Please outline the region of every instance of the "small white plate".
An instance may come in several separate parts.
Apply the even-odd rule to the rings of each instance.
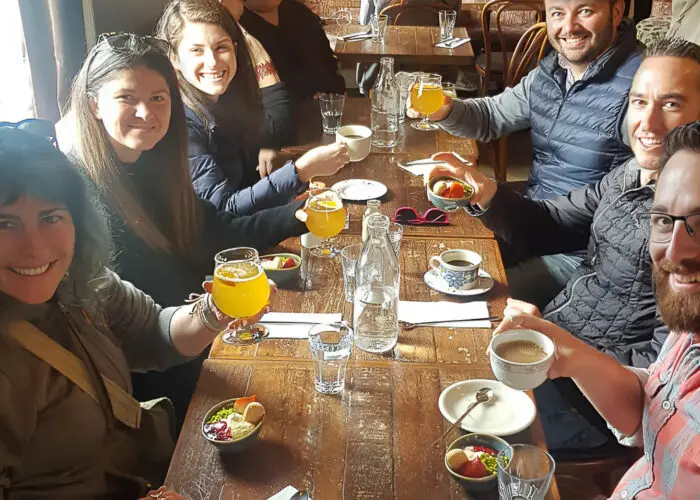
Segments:
[[[381,197],[387,193],[387,187],[380,182],[372,180],[362,179],[349,179],[336,183],[331,188],[338,193],[343,200],[356,201],[366,201],[372,199],[376,199]]]
[[[491,402],[478,405],[467,415],[460,425],[465,430],[472,432],[490,434],[498,436],[512,435],[525,429],[532,424],[536,415],[535,405],[526,393],[512,389],[495,380],[486,380],[475,379],[455,383],[446,388],[440,395],[438,405],[442,415],[453,424],[472,402],[476,401],[476,392],[480,389],[486,387],[491,388],[494,392],[494,397]]]
[[[424,275],[424,281],[432,289],[445,294],[464,297],[477,295],[485,293],[492,289],[494,285],[494,281],[490,274],[484,270],[480,268],[478,275],[477,282],[473,288],[465,290],[461,290],[450,287],[443,282],[435,272],[434,270],[428,270]]]

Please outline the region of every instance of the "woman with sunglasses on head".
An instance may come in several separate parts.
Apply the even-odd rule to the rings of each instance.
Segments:
[[[168,401],[152,402],[154,410],[143,408],[132,398],[130,371],[164,370],[198,356],[231,320],[218,311],[207,293],[194,304],[164,309],[143,292],[104,267],[109,264],[109,234],[86,181],[62,153],[42,137],[10,128],[0,128],[0,498],[29,500],[55,498],[122,499],[151,498],[183,499],[180,495],[161,488],[148,492],[150,483],[161,484],[174,447],[173,423]],[[201,289],[199,281],[189,291]]]
[[[180,304],[213,270],[213,256],[227,247],[246,246],[261,250],[275,245],[286,238],[306,233],[305,226],[293,216],[300,204],[291,204],[261,211],[251,216],[237,217],[218,212],[210,203],[197,199],[190,181],[187,154],[187,128],[176,76],[160,40],[142,38],[126,33],[103,38],[89,53],[73,84],[69,114],[74,121],[75,149],[69,153],[93,181],[109,211],[116,250],[116,271],[165,306]],[[174,401],[179,424],[183,418],[200,371],[201,359],[162,374],[146,374],[135,377],[135,392],[141,400],[166,395]]]
[[[250,58],[245,49],[246,43],[240,29],[224,7],[215,0],[173,0],[167,6],[159,23],[158,34],[170,44],[172,62],[176,69],[185,103],[189,132],[190,170],[194,187],[199,197],[213,203],[218,209],[237,215],[249,214],[261,209],[288,203],[308,188],[309,181],[314,177],[334,174],[349,161],[347,146],[343,144],[333,144],[312,149],[295,161],[290,161],[280,168],[252,183],[259,163],[262,140],[262,114],[258,87]]]

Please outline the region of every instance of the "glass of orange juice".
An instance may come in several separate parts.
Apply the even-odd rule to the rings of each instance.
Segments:
[[[269,302],[270,288],[266,275],[260,263],[258,252],[253,248],[239,247],[226,250],[216,253],[212,297],[217,308],[226,315],[236,318],[245,318],[257,315]],[[223,338],[224,342],[237,345],[246,345],[259,342],[269,335],[269,330],[264,325],[254,324],[225,331]]]
[[[313,255],[321,257],[335,257],[340,250],[333,246],[330,239],[339,234],[345,226],[347,213],[340,196],[337,192],[331,189],[324,188],[311,190],[305,204],[300,217],[312,234],[322,239],[321,245],[311,249]]]
[[[428,121],[428,115],[434,113],[440,109],[444,102],[444,97],[441,80],[441,75],[424,73],[421,73],[412,87],[410,93],[410,99],[411,107],[423,115],[423,119],[419,122],[414,122],[410,124],[414,129],[421,130],[434,130],[438,128],[437,124]]]

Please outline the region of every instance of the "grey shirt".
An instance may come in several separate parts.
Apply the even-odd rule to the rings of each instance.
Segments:
[[[170,336],[170,322],[177,308],[162,309],[149,297],[111,272],[106,272],[99,292],[102,306],[91,316],[92,324],[84,319],[79,309],[69,309],[78,331],[73,334],[55,304],[25,307],[3,295],[0,300],[0,500],[12,500],[82,498],[99,499],[125,491],[127,484],[110,474],[110,446],[118,440],[129,446],[128,433],[118,427],[115,433],[108,434],[106,421],[101,406],[75,385],[44,362],[23,348],[7,335],[4,326],[11,317],[17,319],[16,310],[25,309],[20,318],[29,320],[55,341],[76,354],[76,335],[80,339],[96,368],[127,391],[131,392],[130,371],[161,370],[187,360],[173,346]]]

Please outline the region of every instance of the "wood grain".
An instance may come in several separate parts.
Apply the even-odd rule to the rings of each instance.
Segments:
[[[443,457],[450,438],[440,447],[429,446],[450,424],[440,415],[437,403],[440,392],[455,381],[478,378],[491,378],[490,369],[464,365],[363,364],[359,361],[348,364],[345,392],[335,396],[320,395],[314,391],[312,363],[303,361],[207,360],[205,365],[165,482],[168,486],[195,500],[214,499],[265,499],[290,484],[322,500],[339,498],[366,499],[463,499],[469,497],[445,469]],[[202,437],[201,422],[208,409],[223,399],[255,393],[267,410],[259,440],[247,452],[236,455],[222,455]],[[537,421],[531,428],[506,439],[512,442],[527,442],[543,446]],[[497,498],[494,493],[478,498]],[[451,439],[461,434],[454,430]]]
[[[448,65],[472,65],[476,59],[470,41],[453,49],[439,48],[433,47],[439,40],[439,27],[409,26],[388,26],[384,43],[374,42],[370,39],[358,41],[344,41],[340,39],[335,39],[334,52],[339,61],[345,65],[359,62],[368,63],[377,62],[382,56],[392,56],[397,64]],[[338,36],[360,32],[367,28],[359,25],[329,25],[325,27],[326,34]],[[454,37],[465,38],[469,36],[466,29],[458,26],[454,31]]]
[[[443,295],[427,287],[422,278],[428,267],[429,258],[451,248],[461,248],[475,251],[482,256],[484,269],[492,275],[496,283],[492,290],[482,296],[476,296],[473,300],[487,300],[490,314],[501,315],[508,295],[505,273],[496,241],[487,239],[462,239],[445,241],[435,238],[407,238],[402,241],[400,261],[402,271],[401,275],[400,296],[401,300],[462,302],[466,300]],[[488,368],[488,360],[485,353],[490,337],[490,329],[421,327],[410,331],[400,330],[399,343],[389,355],[372,354],[357,350],[353,354],[354,358],[365,360],[392,360],[416,363],[468,363]],[[352,323],[352,305],[344,300],[344,288],[340,258],[328,259],[303,255],[305,273],[291,289],[279,289],[273,305],[273,311],[288,312],[342,313],[344,318]],[[237,347],[225,344],[218,337],[212,346],[210,357],[217,359],[310,359],[307,342],[299,339],[271,339],[251,347]],[[289,239],[281,246],[280,250],[301,254],[298,239]],[[341,247],[361,241],[359,236],[343,235],[337,238],[336,245]]]

